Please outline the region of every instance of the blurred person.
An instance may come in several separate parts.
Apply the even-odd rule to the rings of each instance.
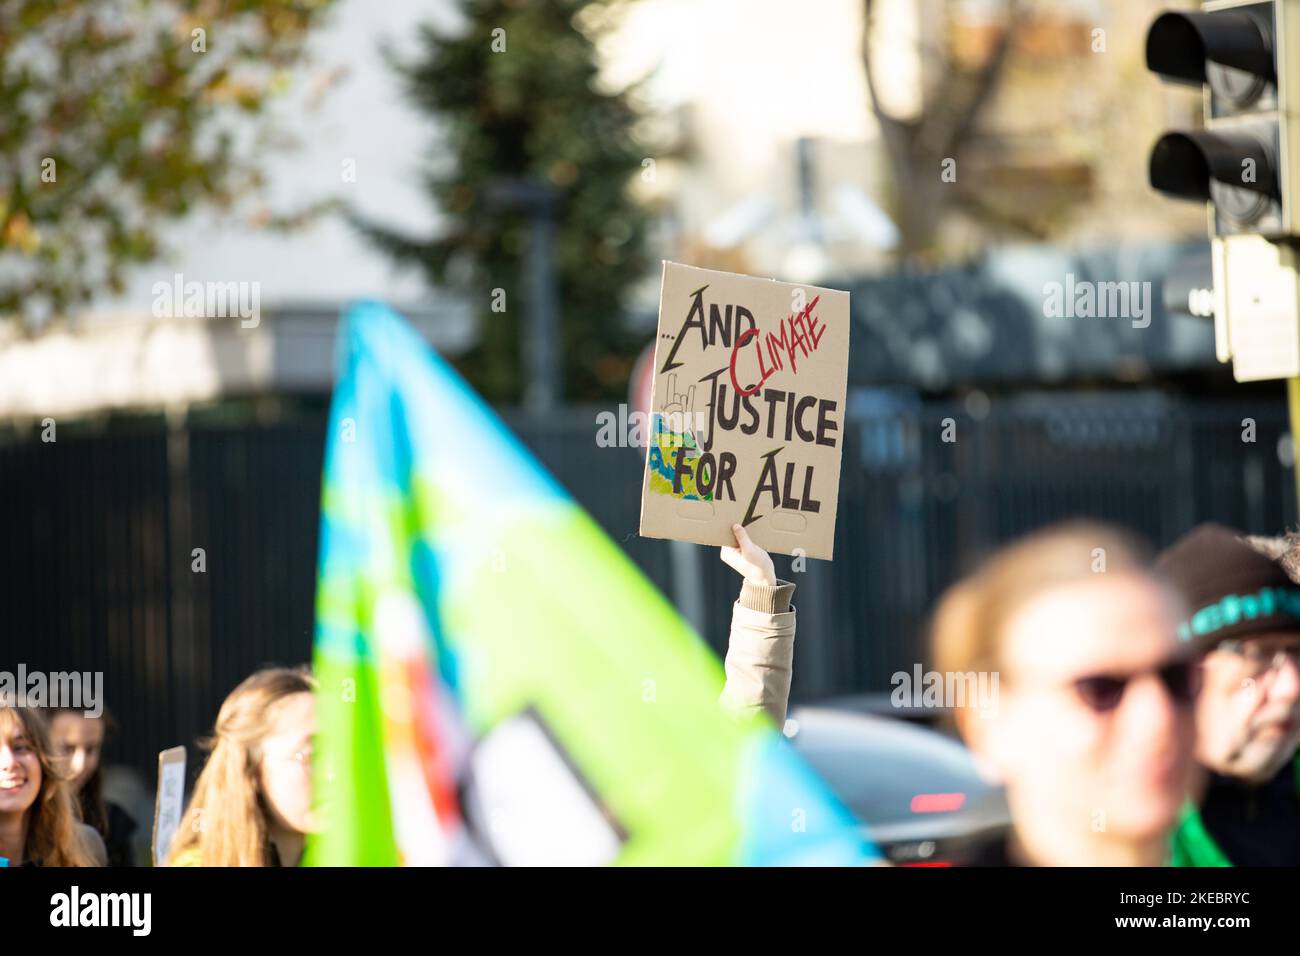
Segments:
[[[43,716],[32,708],[10,706],[0,702],[0,857],[6,858],[8,866],[73,867],[103,866],[108,858],[102,839],[93,829],[79,820],[73,794],[58,757],[50,742],[49,731]]]
[[[212,750],[168,854],[168,866],[295,866],[302,856],[306,836],[314,827],[311,803],[311,751],[315,729],[314,680],[302,670],[275,668],[254,673],[231,692],[221,707],[212,739],[206,743]],[[780,726],[784,721],[790,681],[795,614],[790,602],[795,585],[777,579],[771,557],[736,526],[737,548],[723,548],[723,559],[745,578],[735,607],[725,666],[727,679],[719,701],[730,713],[740,717],[763,710]]]
[[[971,862],[977,865],[1160,865],[1170,861],[1170,837],[1195,777],[1193,700],[1198,674],[1195,660],[1180,647],[1175,633],[1183,610],[1174,590],[1151,573],[1148,552],[1125,532],[1100,524],[1081,522],[1048,527],[997,551],[976,573],[947,591],[936,612],[933,630],[935,663],[942,674],[988,670],[1000,676],[997,700],[955,707],[958,729],[984,772],[1004,785],[1012,820],[1009,837],[983,848]]]
[[[1196,702],[1197,729],[1196,758],[1209,773],[1204,795],[1186,804],[1174,841],[1175,863],[1191,866],[1300,865],[1300,646],[1300,587],[1295,584],[1294,546],[1287,540],[1245,539],[1236,531],[1214,523],[1195,528],[1160,555],[1159,567],[1182,592],[1190,610],[1179,631],[1185,643],[1204,654],[1204,681]]]
[[[296,866],[302,858],[306,836],[313,828],[311,773],[312,745],[316,724],[313,678],[303,669],[267,668],[250,675],[229,694],[220,708],[212,738],[205,743],[212,750],[170,847],[167,866]]]
[[[138,824],[121,806],[104,798],[101,758],[104,741],[113,724],[107,712],[101,717],[87,717],[82,710],[60,708],[49,711],[48,722],[55,752],[61,757],[70,776],[69,785],[80,809],[81,819],[99,833],[107,849],[107,866],[134,866],[131,838]]]
[[[942,673],[963,675],[983,669],[999,675],[996,701],[955,700],[958,728],[984,773],[1004,785],[1014,824],[1008,838],[979,849],[972,862],[978,865],[1159,865],[1170,861],[1170,837],[1195,778],[1193,696],[1199,674],[1194,657],[1178,644],[1176,632],[1182,608],[1177,592],[1151,572],[1149,552],[1128,534],[1104,525],[1082,522],[1046,528],[996,552],[977,573],[950,589],[939,604],[933,629],[936,665]],[[742,638],[742,654],[733,662],[737,634],[734,622],[724,698],[742,689],[748,701],[763,700],[772,716],[783,715],[789,687],[794,624],[792,611],[766,645]],[[746,575],[746,585],[782,589],[769,572],[770,560],[738,532],[739,549],[723,549],[723,559]],[[747,609],[739,602],[734,616],[744,622]]]

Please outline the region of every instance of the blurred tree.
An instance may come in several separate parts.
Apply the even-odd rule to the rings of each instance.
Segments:
[[[586,0],[464,0],[460,29],[421,28],[421,51],[412,63],[393,60],[416,107],[427,114],[438,136],[423,178],[443,220],[432,237],[412,237],[354,215],[354,224],[398,261],[419,266],[431,285],[466,294],[479,316],[479,342],[458,362],[461,370],[491,402],[517,403],[523,393],[523,324],[527,317],[524,271],[530,228],[527,212],[502,208],[492,199],[505,182],[542,184],[558,192],[554,244],[565,397],[579,401],[622,397],[640,341],[626,330],[622,312],[626,291],[645,274],[647,214],[630,195],[629,187],[649,152],[633,131],[640,121],[632,99],[636,87],[608,91],[599,80],[595,43],[612,24],[619,4]]]
[[[29,330],[104,291],[122,292],[127,267],[154,259],[160,253],[159,226],[207,202],[226,208],[263,182],[255,157],[276,132],[269,124],[254,126],[252,149],[240,150],[228,121],[234,116],[263,115],[270,100],[289,85],[289,69],[303,60],[305,38],[334,0],[0,0],[0,205],[0,318],[17,317]]]
[[[875,0],[863,0],[862,58],[871,107],[881,132],[893,179],[893,212],[900,231],[900,253],[906,258],[933,257],[937,230],[942,218],[960,198],[957,190],[950,189],[940,175],[946,160],[958,161],[973,137],[982,113],[996,90],[1023,13],[1019,0],[1001,0],[1002,22],[994,32],[990,50],[974,64],[957,55],[949,43],[922,44],[924,56],[923,77],[929,80],[916,115],[897,115],[884,104],[873,65],[873,33],[877,28]],[[945,5],[945,13],[950,14],[952,5]]]

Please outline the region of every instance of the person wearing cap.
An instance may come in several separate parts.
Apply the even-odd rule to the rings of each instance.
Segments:
[[[1300,865],[1300,629],[1300,589],[1280,564],[1243,540],[1241,533],[1217,524],[1199,525],[1161,554],[1156,567],[1180,590],[1190,609],[1179,627],[1179,641],[1203,656],[1201,688],[1196,698],[1196,758],[1209,773],[1202,796],[1185,803],[1173,841],[1173,863],[1185,866]]]

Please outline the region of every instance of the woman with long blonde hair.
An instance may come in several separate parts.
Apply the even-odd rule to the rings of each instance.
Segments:
[[[306,834],[311,831],[311,748],[315,729],[314,680],[302,669],[270,668],[253,673],[229,694],[219,712],[213,736],[206,743],[212,752],[195,786],[194,794],[169,850],[168,866],[263,866],[296,865],[303,852]]]
[[[0,856],[10,866],[75,867],[104,865],[106,858],[103,842],[91,828],[81,823],[65,771],[51,745],[47,725],[41,714],[32,708],[10,706],[0,702]]]

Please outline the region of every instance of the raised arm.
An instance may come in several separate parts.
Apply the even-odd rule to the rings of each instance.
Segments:
[[[763,709],[781,728],[785,720],[792,673],[793,644],[795,632],[795,611],[791,602],[795,584],[777,580],[771,556],[751,540],[743,526],[733,525],[738,547],[721,547],[721,559],[744,577],[739,599],[733,606],[732,622],[725,664],[726,682],[719,701],[735,716],[745,716]]]

